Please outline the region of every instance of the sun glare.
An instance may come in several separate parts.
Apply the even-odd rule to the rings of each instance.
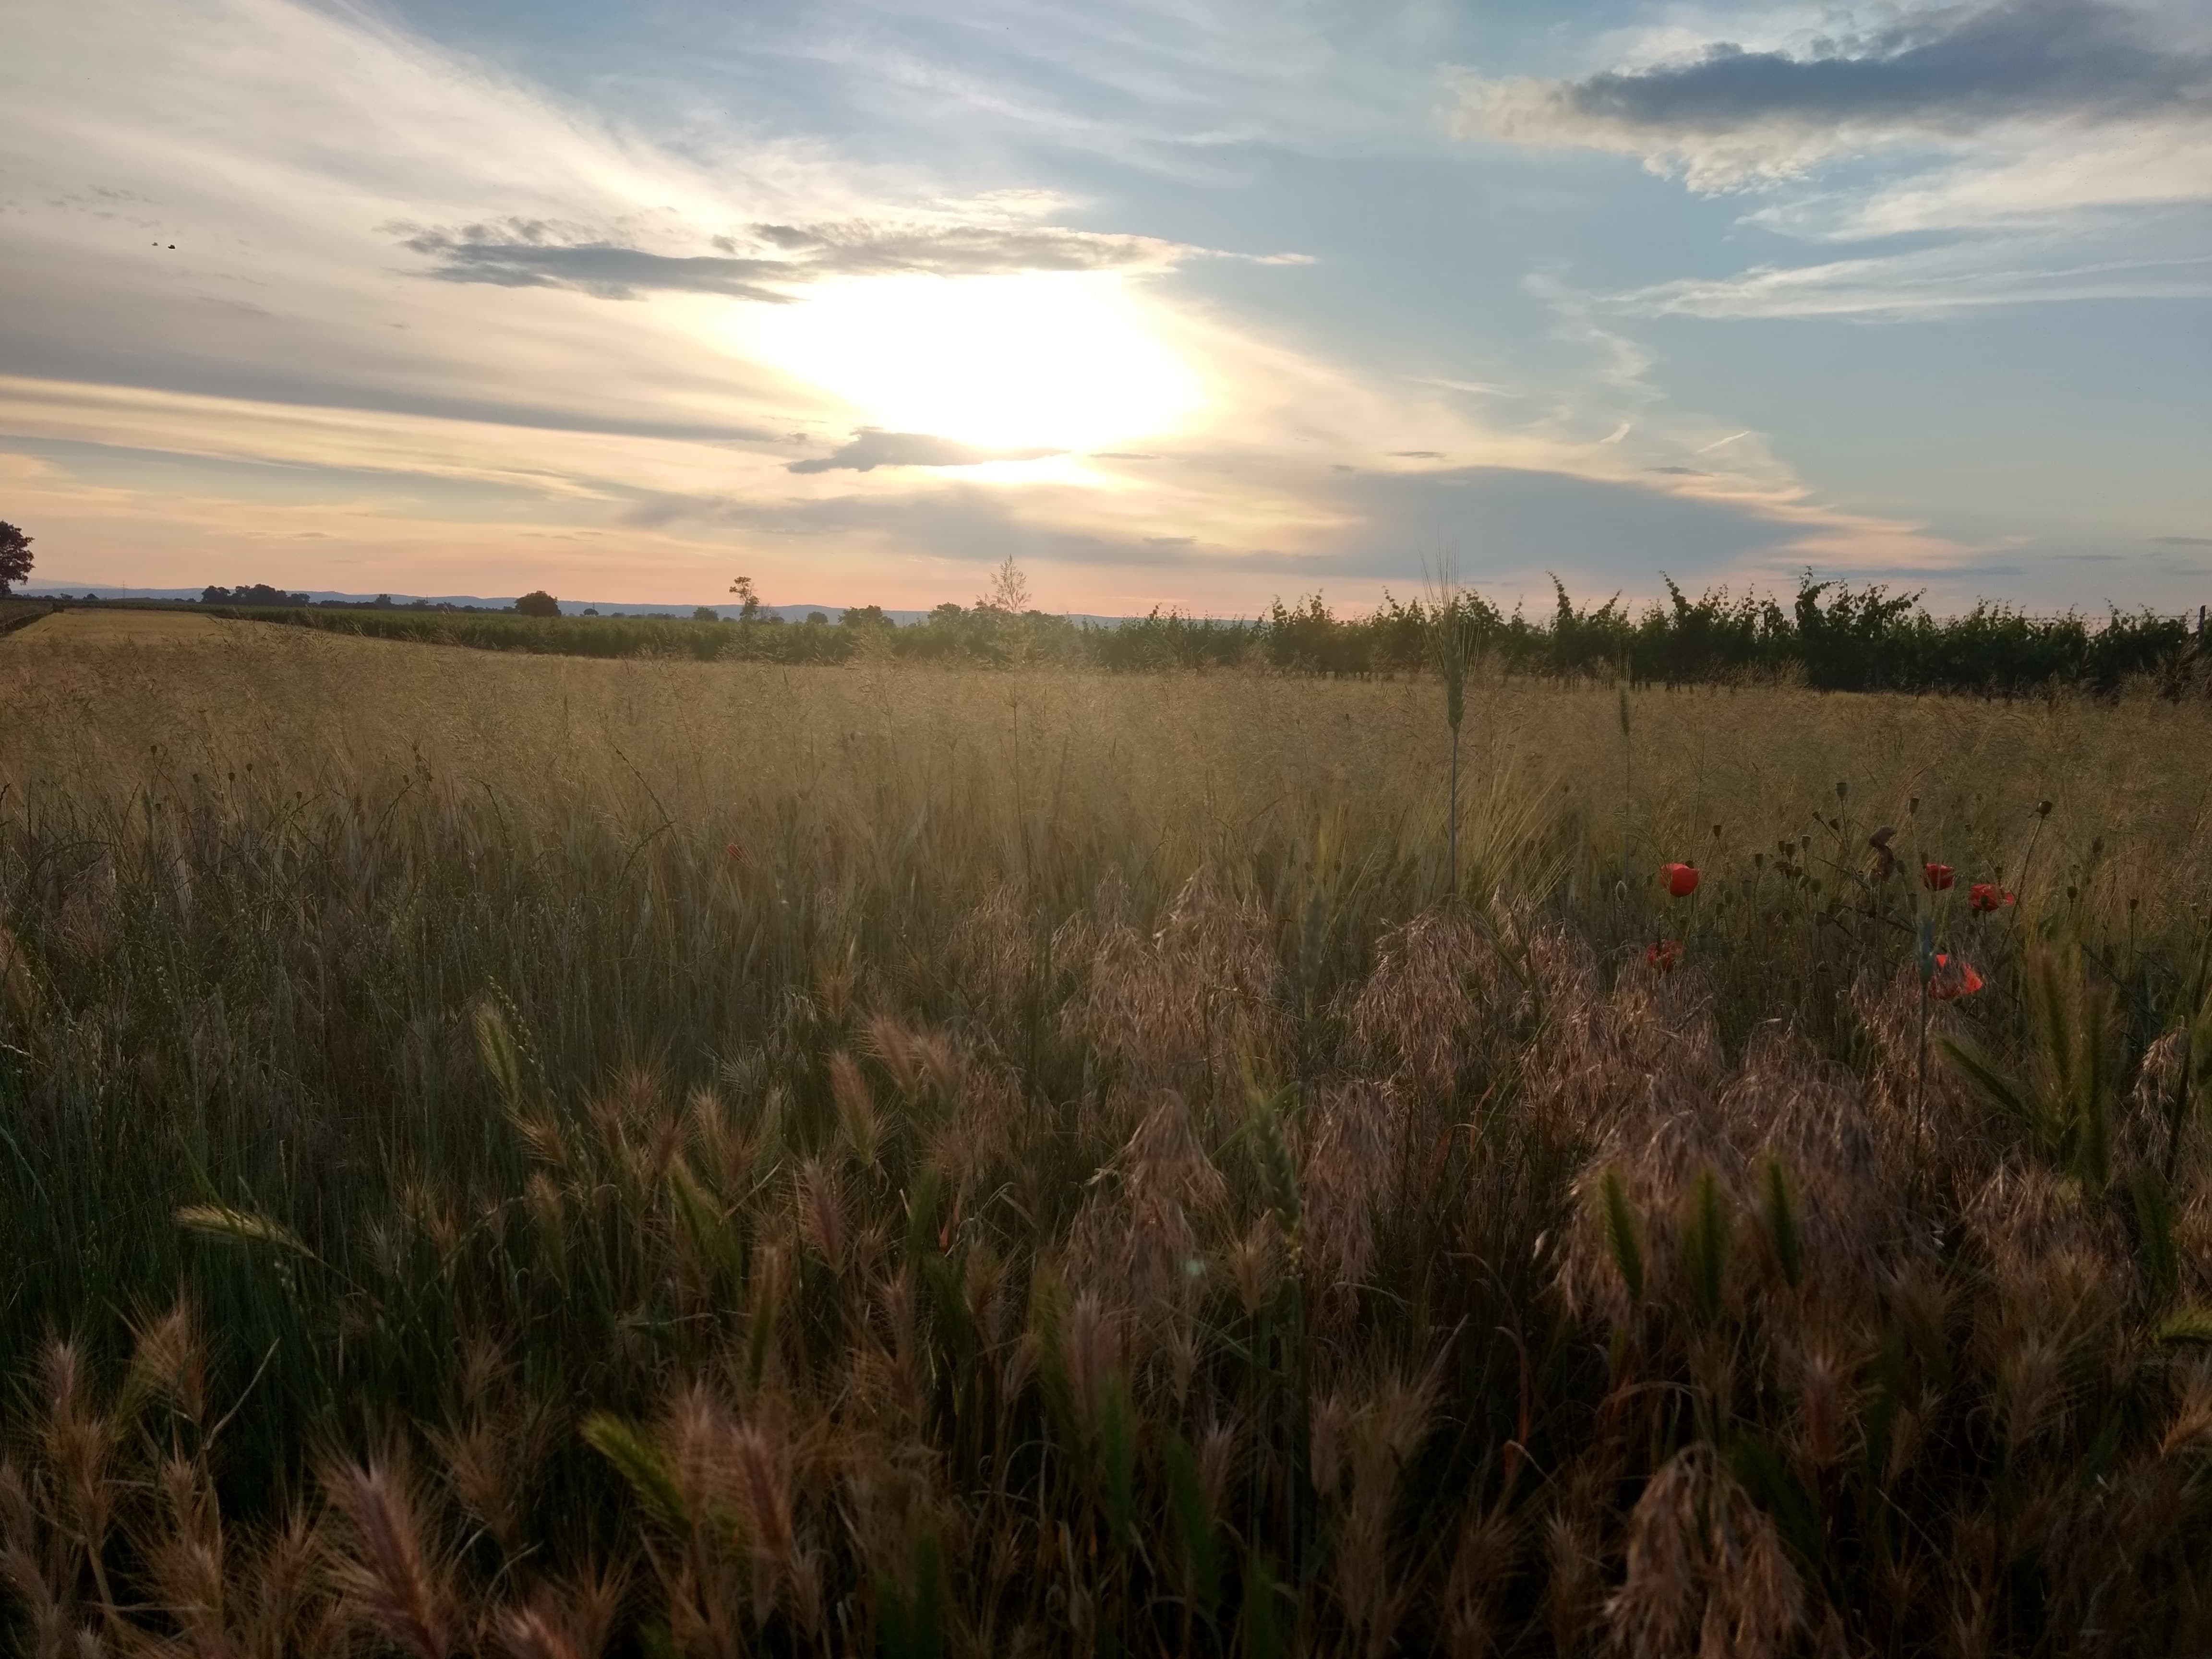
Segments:
[[[1169,432],[1191,416],[1204,401],[1197,374],[1152,331],[1123,278],[1110,273],[1032,273],[966,278],[910,276],[852,280],[825,285],[791,306],[745,307],[739,343],[746,354],[817,386],[854,405],[857,423],[945,438],[980,447],[1077,450]]]

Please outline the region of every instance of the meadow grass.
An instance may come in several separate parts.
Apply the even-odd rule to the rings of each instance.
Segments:
[[[204,619],[198,632],[113,641],[38,625],[0,645],[0,1366],[17,1379],[0,1486],[0,1562],[20,1642],[33,1653],[1155,1652],[2182,1652],[2212,1644],[2201,1562],[2212,1539],[2212,1190],[2207,1187],[2212,707],[2149,697],[2008,702],[1468,682],[1456,894],[1447,890],[1447,726],[1437,684],[925,668],[869,656],[843,669],[489,655]]]

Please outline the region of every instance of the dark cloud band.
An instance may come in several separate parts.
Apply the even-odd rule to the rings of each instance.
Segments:
[[[803,225],[756,224],[743,234],[713,237],[714,254],[665,254],[641,249],[581,228],[550,226],[538,221],[511,220],[451,228],[392,225],[405,248],[435,262],[427,274],[440,280],[512,287],[562,287],[610,299],[630,299],[649,291],[705,293],[772,304],[790,300],[795,289],[827,277],[913,273],[956,276],[1166,268],[1202,251],[1148,237],[1042,228],[901,225],[862,221]]]
[[[1779,128],[1800,131],[1893,129],[1942,134],[1965,133],[2015,119],[2130,120],[2212,118],[2212,57],[2161,46],[2136,12],[2098,0],[2005,0],[1993,6],[1943,8],[1867,36],[1817,42],[1803,54],[1751,51],[1721,42],[1689,64],[1599,74],[1582,80],[1488,84],[1474,89],[1476,123],[1498,136],[1536,142],[1607,143],[1639,134],[1655,140],[1708,138]]]

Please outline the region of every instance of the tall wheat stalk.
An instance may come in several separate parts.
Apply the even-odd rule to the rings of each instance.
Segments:
[[[1450,732],[1448,834],[1448,876],[1449,894],[1456,901],[1460,892],[1458,848],[1460,826],[1459,784],[1461,738],[1464,715],[1466,670],[1473,638],[1464,590],[1456,580],[1455,561],[1448,555],[1440,559],[1436,573],[1428,584],[1428,600],[1424,622],[1429,653],[1444,689],[1447,721]]]

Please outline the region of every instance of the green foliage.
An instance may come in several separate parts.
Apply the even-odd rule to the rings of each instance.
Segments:
[[[647,1513],[672,1531],[685,1527],[688,1504],[680,1483],[661,1452],[641,1430],[611,1413],[600,1413],[588,1417],[580,1427],[582,1439],[617,1469]]]
[[[1694,1316],[1708,1326],[1717,1321],[1722,1310],[1727,1228],[1714,1173],[1709,1165],[1701,1169],[1692,1186],[1687,1212],[1683,1222],[1683,1251]]]
[[[27,577],[35,562],[29,550],[35,539],[15,525],[0,520],[0,600],[7,599],[12,587]]]
[[[1770,1158],[1764,1167],[1763,1175],[1768,1231],[1777,1261],[1789,1285],[1794,1289],[1802,1285],[1803,1270],[1802,1245],[1796,1214],[1796,1205],[1786,1170],[1778,1158]]]
[[[1601,1198],[1605,1238],[1632,1307],[1640,1306],[1644,1299],[1645,1279],[1644,1258],[1641,1227],[1619,1169],[1607,1167],[1601,1180]]]
[[[1295,1085],[1270,1095],[1255,1091],[1247,1124],[1255,1164],[1277,1223],[1285,1236],[1295,1236],[1298,1227],[1302,1204],[1302,1187],[1297,1166],[1285,1133],[1284,1115],[1286,1106],[1297,1097]]]
[[[864,647],[915,661],[1090,666],[1124,672],[1243,668],[1336,677],[1441,675],[1450,729],[1459,730],[1469,670],[1525,678],[1622,679],[1668,684],[1800,683],[1821,690],[1952,691],[2011,698],[2062,685],[2110,695],[2131,681],[2149,682],[2166,696],[2203,695],[2212,684],[2212,648],[2193,617],[2112,611],[2100,623],[2075,614],[2045,619],[1984,604],[1960,617],[1936,618],[1920,607],[1918,597],[1807,577],[1790,606],[1720,589],[1692,599],[1666,577],[1667,600],[1633,615],[1618,597],[1579,607],[1558,581],[1549,617],[1503,613],[1480,595],[1455,587],[1426,603],[1391,598],[1365,616],[1339,616],[1317,592],[1291,605],[1278,599],[1253,619],[1203,619],[1163,609],[1117,623],[1086,623],[1026,608],[1026,592],[967,607],[948,602],[914,623],[894,626],[877,605],[847,609],[837,629],[787,625],[744,586],[738,626],[725,627],[706,606],[689,618],[562,617],[548,595],[532,594],[520,614],[303,606],[271,589],[246,599],[211,588],[208,603],[230,613],[331,631],[504,650],[601,657],[671,656],[799,664],[845,663]]]
[[[917,1531],[913,1541],[911,1566],[904,1582],[878,1577],[876,1592],[881,1651],[885,1659],[939,1659],[945,1650],[946,1630],[943,1563],[940,1546],[934,1530],[925,1526]]]
[[[2164,1177],[2154,1168],[2141,1167],[2130,1173],[2126,1185],[2140,1270],[2148,1301],[2154,1306],[2165,1306],[2176,1293],[2180,1285],[2181,1255],[2176,1234],[2179,1218],[2172,1195]]]
[[[2007,1073],[1971,1041],[1945,1036],[1940,1046],[1953,1065],[1991,1104],[2020,1124],[2036,1154],[2101,1191],[2111,1177],[2112,1127],[2118,1078],[2109,995],[2087,980],[2078,960],[2065,952],[2039,949],[2027,959],[2023,988],[2035,1064],[2025,1079]]]
[[[1217,1522],[1205,1498],[1195,1455],[1179,1431],[1170,1429],[1164,1449],[1170,1503],[1185,1575],[1183,1592],[1198,1615],[1211,1621],[1219,1600],[1220,1572]]]

